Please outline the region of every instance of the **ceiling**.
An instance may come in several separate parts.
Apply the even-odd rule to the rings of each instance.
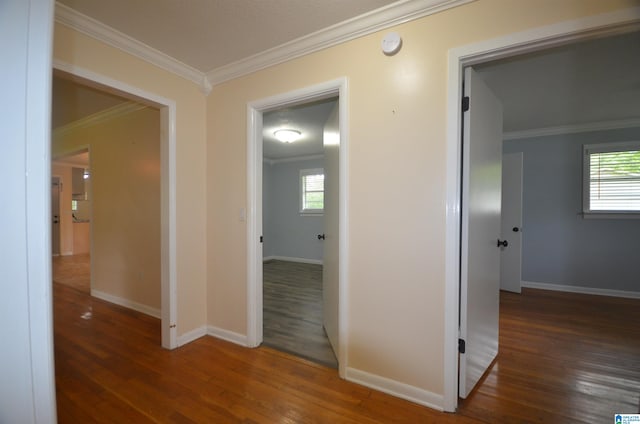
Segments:
[[[58,0],[59,2],[122,32],[203,72],[238,61],[359,15],[391,4],[398,5],[406,1],[376,0],[333,0],[313,1],[291,0],[154,0],[153,8],[149,8],[149,0]],[[536,129],[565,126],[578,126],[591,123],[640,119],[640,31],[573,44],[474,66],[504,105],[504,133],[516,133]],[[318,154],[322,152],[321,130],[332,107],[331,103],[322,102],[266,113],[264,119],[265,157],[272,159]],[[105,109],[123,99],[83,87],[62,102],[58,93],[71,82],[62,82],[54,80],[54,125],[63,125],[74,119],[94,113],[101,103]],[[274,128],[287,125],[299,130],[305,135],[302,141],[286,145],[272,140]]]
[[[207,72],[240,60],[393,3],[402,3],[406,1],[386,0],[207,0],[66,0],[58,0],[58,2],[113,28],[202,72]]]
[[[474,67],[502,102],[504,109],[504,129],[505,133],[564,126],[578,126],[588,124],[640,119],[640,31],[604,38],[596,39],[480,65]]]

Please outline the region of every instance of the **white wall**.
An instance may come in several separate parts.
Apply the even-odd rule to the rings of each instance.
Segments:
[[[273,257],[280,258],[290,258],[306,260],[310,262],[321,262],[323,258],[323,241],[317,239],[317,234],[324,234],[324,217],[320,215],[313,216],[300,214],[300,169],[323,168],[323,159],[315,159],[290,162],[263,163],[263,225],[264,239],[263,254],[266,259]]]
[[[53,360],[51,286],[50,192],[49,126],[50,114],[51,36],[53,17],[53,3],[49,0],[5,0],[0,3],[0,16],[2,64],[0,68],[0,90],[4,98],[0,105],[0,140],[2,151],[0,158],[0,178],[4,183],[3,203],[0,207],[0,232],[2,239],[0,247],[0,320],[3,324],[0,334],[0,423],[56,423]]]

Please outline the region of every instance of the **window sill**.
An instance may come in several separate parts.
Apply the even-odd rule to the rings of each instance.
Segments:
[[[585,219],[640,219],[640,213],[634,212],[584,212],[580,214]]]
[[[301,213],[300,211],[300,216],[314,216],[318,217],[323,216],[323,212],[314,212],[302,211]]]

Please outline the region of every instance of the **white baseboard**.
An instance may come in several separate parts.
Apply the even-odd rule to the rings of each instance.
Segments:
[[[557,284],[522,281],[520,286],[527,288],[567,292],[584,294],[608,296],[625,298],[640,299],[640,292],[639,292],[605,289]]]
[[[156,318],[161,319],[161,313],[160,309],[151,307],[140,303],[109,294],[95,289],[91,289],[91,296],[98,298],[102,300],[122,306],[142,313]]]
[[[178,347],[182,346],[202,337],[207,335],[207,326],[201,326],[185,333],[177,337],[177,341]]]
[[[436,394],[423,389],[383,377],[352,368],[347,368],[345,378],[349,381],[392,395],[439,411],[444,411],[444,399],[442,395]]]
[[[207,329],[207,334],[214,337],[224,340],[246,347],[248,346],[247,336],[242,334],[237,333],[210,325],[206,327]]]
[[[268,256],[263,258],[263,262],[265,262],[271,260],[276,260],[292,262],[303,263],[322,265],[324,261],[320,260],[303,258],[292,257],[278,256]]]

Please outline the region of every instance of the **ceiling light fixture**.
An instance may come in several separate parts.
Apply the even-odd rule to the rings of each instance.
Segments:
[[[297,141],[301,136],[301,132],[296,130],[288,129],[282,129],[274,131],[274,136],[280,141],[284,143],[291,143]]]

